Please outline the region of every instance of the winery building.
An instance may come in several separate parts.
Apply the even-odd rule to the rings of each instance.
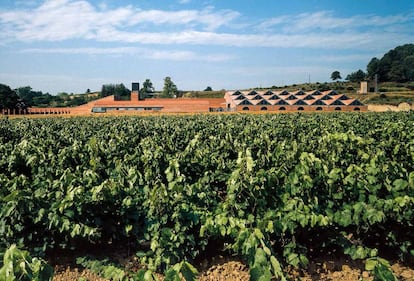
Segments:
[[[76,107],[34,108],[7,110],[7,109],[0,111],[3,114],[68,114],[72,115],[99,114],[111,113],[115,114],[122,113],[151,112],[184,113],[223,112],[273,111],[280,112],[313,111],[367,111],[367,106],[363,104],[357,99],[350,98],[333,90],[324,92],[318,91],[305,92],[300,90],[295,92],[281,91],[257,91],[253,90],[249,91],[230,91],[226,92],[223,98],[149,98],[145,99],[140,96],[138,83],[132,83],[132,91],[130,97],[126,100],[121,100],[112,95],[92,101],[86,104]]]
[[[289,92],[285,90],[281,91],[257,91],[254,90],[250,91],[230,91],[225,93],[226,110],[229,111],[311,111],[367,111],[368,107],[356,99],[350,98],[343,94],[340,94],[333,90],[321,92],[317,90],[309,92],[306,92],[299,90],[295,92]]]

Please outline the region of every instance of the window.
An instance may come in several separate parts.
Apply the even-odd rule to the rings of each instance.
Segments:
[[[309,95],[305,97],[304,96],[303,100],[314,100],[315,98],[311,95]]]
[[[249,107],[243,107],[243,109],[241,110],[245,111],[249,111]]]
[[[355,107],[354,110],[355,111],[360,111],[360,108],[359,107]]]
[[[350,105],[359,106],[357,105],[361,106],[364,105],[358,100],[354,100]]]
[[[244,105],[251,105],[251,102],[246,99],[247,100],[244,100],[239,104]]]
[[[288,104],[285,100],[281,100],[277,102],[276,105],[288,105]]]
[[[317,100],[312,104],[315,105],[326,105],[323,101],[319,100]]]
[[[260,111],[261,110],[262,111],[266,111],[267,109],[267,107],[261,107]]]
[[[330,100],[333,98],[328,95],[326,95],[322,97],[321,100]]]
[[[298,101],[293,104],[295,105],[307,105],[307,103],[302,100],[298,100]]]
[[[334,105],[344,105],[340,100],[336,100],[331,104]]]
[[[304,109],[304,107],[300,107],[299,106],[298,111],[303,111]]]
[[[287,109],[285,107],[281,107],[280,106],[279,110],[283,111]]]
[[[269,102],[265,100],[261,100],[258,104],[259,105],[270,105],[270,103]]]
[[[316,110],[318,111],[322,111],[324,109],[321,107],[317,107]]]
[[[336,107],[335,110],[336,111],[341,111],[341,108],[340,107]]]

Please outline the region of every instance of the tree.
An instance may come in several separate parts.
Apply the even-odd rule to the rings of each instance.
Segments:
[[[143,83],[143,87],[140,93],[144,99],[145,98],[150,94],[154,93],[155,89],[150,79],[146,79]]]
[[[351,82],[359,82],[363,81],[366,77],[366,73],[360,69],[358,71],[354,72],[350,73],[352,74],[347,75],[346,80],[350,81]]]
[[[102,86],[101,91],[99,95],[100,99],[101,98],[108,96],[113,95],[114,91],[114,85],[112,84],[105,84],[103,85]]]
[[[378,73],[378,78],[380,82],[390,81],[393,82],[401,82],[414,81],[414,72],[412,71],[414,67],[414,61],[412,58],[414,55],[414,44],[406,44],[395,48],[386,53],[381,59],[374,58],[368,63],[367,67],[368,77],[372,79]]]
[[[130,90],[125,87],[124,84],[120,83],[122,84],[116,84],[114,87],[114,94],[115,98],[123,99],[122,98],[122,97],[127,98],[125,97],[130,97],[131,92],[130,91]]]
[[[333,81],[340,79],[342,79],[342,78],[339,71],[334,71],[333,73],[332,71],[331,78]]]
[[[172,98],[172,97],[176,97],[178,93],[177,86],[175,85],[171,79],[171,77],[165,77],[164,81],[164,85],[163,90],[161,94],[161,97]]]
[[[14,109],[18,103],[19,102],[19,98],[15,91],[12,90],[8,85],[0,84],[0,110],[3,109]]]
[[[16,93],[19,97],[21,99],[29,106],[35,106],[38,105],[34,102],[35,98],[41,97],[43,94],[43,92],[41,91],[33,91],[31,87],[30,86],[26,86],[24,87],[20,87],[16,89]]]
[[[122,97],[129,97],[130,95],[130,90],[128,89],[121,83],[122,84],[107,84],[103,85],[101,91],[100,96],[101,98],[104,97],[112,95],[116,96],[115,97],[115,99],[122,99]]]
[[[204,88],[204,91],[212,91],[212,88],[209,86],[207,86],[205,90]]]
[[[378,58],[374,57],[374,59],[373,57],[369,63],[368,62],[367,69],[367,76],[369,79],[373,79],[377,73],[378,74],[379,74],[380,68],[380,61]]]

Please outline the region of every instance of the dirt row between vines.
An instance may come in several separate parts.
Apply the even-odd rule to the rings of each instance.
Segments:
[[[364,263],[361,261],[354,261],[343,258],[337,258],[335,259],[319,259],[310,262],[306,270],[288,269],[288,275],[291,280],[312,281],[320,280],[321,281],[338,281],[357,281],[361,280],[368,281],[374,281],[373,275],[364,269]],[[238,281],[249,281],[249,273],[247,265],[239,260],[219,256],[211,259],[209,261],[205,260],[197,265],[200,274],[198,280],[203,281],[217,281],[221,280]],[[107,281],[96,274],[75,266],[61,265],[55,265],[55,275],[52,281],[69,281],[78,280],[101,281]],[[414,281],[414,267],[395,263],[391,267],[398,280],[405,281]],[[163,275],[158,275],[159,280],[163,280]],[[129,261],[124,261],[121,263],[132,263]],[[132,264],[129,264],[130,269]]]

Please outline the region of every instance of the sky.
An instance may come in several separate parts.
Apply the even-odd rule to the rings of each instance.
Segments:
[[[123,84],[129,89],[132,82],[141,82],[150,79],[156,90],[162,90],[165,77],[169,76],[180,90],[204,90],[208,85],[214,90],[229,90],[287,85],[311,82],[328,82],[333,71],[340,71],[342,78],[359,69],[366,70],[367,63],[374,57],[380,58],[388,51],[400,45],[414,43],[414,1],[410,0],[232,0],[76,0],[0,0],[0,83],[14,88],[30,86],[35,90],[56,94],[61,92],[74,93],[84,93],[88,89],[99,92],[103,84]]]

